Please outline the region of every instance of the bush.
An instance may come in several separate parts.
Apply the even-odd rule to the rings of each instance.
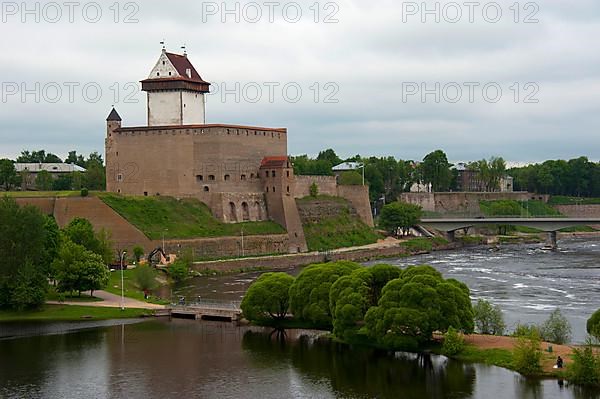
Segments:
[[[314,181],[309,188],[309,193],[311,197],[317,197],[319,192],[319,190],[318,186]]]
[[[144,248],[138,245],[133,248],[133,254],[136,262],[139,263],[142,256],[143,256],[144,252]]]
[[[260,276],[248,289],[241,303],[241,307],[244,317],[251,322],[263,322],[269,319],[280,321],[285,318],[289,308],[289,294],[290,288],[294,281],[294,278],[286,273],[278,272],[280,273],[266,273]]]
[[[341,173],[339,177],[338,184],[343,185],[362,185],[363,183],[363,179],[361,173],[359,173],[355,171],[346,171]]]
[[[187,263],[183,261],[178,259],[172,264],[167,269],[169,274],[175,282],[180,282],[184,280],[188,277],[189,271],[189,267]]]
[[[82,188],[80,192],[80,196],[83,197],[87,197],[89,193],[88,189],[86,188]]]
[[[503,317],[502,312],[499,306],[492,306],[490,302],[480,299],[474,307],[473,306],[474,321],[478,331],[482,334],[495,335],[503,335],[506,326]]]
[[[515,370],[524,375],[533,375],[541,373],[542,369],[540,361],[541,361],[542,355],[540,348],[541,341],[539,335],[535,334],[528,336],[519,337],[513,351],[513,366]]]
[[[406,234],[410,228],[419,223],[422,216],[422,208],[417,205],[401,202],[394,202],[384,206],[381,211],[379,222],[380,226],[394,236],[399,228]]]
[[[552,313],[548,319],[544,322],[540,328],[542,338],[546,341],[558,344],[563,344],[569,342],[571,337],[571,326],[567,319],[562,315],[561,311],[557,308]]]
[[[574,348],[572,358],[573,361],[570,365],[567,374],[567,379],[572,383],[585,386],[596,386],[600,385],[600,358],[594,352],[593,346],[589,340],[586,346],[579,348]]]
[[[528,337],[534,334],[541,336],[540,328],[539,327],[535,325],[531,325],[523,324],[518,323],[512,335],[514,337]]]
[[[444,340],[442,348],[442,354],[449,357],[455,356],[464,350],[465,343],[464,336],[451,326],[444,336]]]
[[[155,278],[155,271],[151,267],[147,266],[139,266],[135,268],[134,273],[134,279],[135,283],[139,289],[143,291],[150,290],[154,289],[157,285]]]
[[[586,327],[587,327],[587,332],[598,340],[600,340],[600,309],[599,309],[588,319]]]

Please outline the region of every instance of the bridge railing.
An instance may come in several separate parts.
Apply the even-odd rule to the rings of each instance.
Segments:
[[[215,309],[240,310],[241,301],[235,301],[212,299],[207,299],[199,297],[188,297],[180,296],[176,299],[174,298],[171,302],[171,306],[176,307],[183,307],[211,309]]]

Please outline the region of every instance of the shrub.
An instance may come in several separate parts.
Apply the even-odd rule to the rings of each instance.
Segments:
[[[82,188],[80,192],[80,196],[83,197],[87,197],[89,193],[88,189],[86,188]]]
[[[444,336],[444,340],[441,353],[449,357],[454,356],[458,354],[464,350],[465,343],[464,336],[451,326]]]
[[[527,337],[533,335],[531,334],[536,334],[540,336],[541,336],[540,328],[538,326],[531,324],[530,325],[526,324],[522,324],[518,323],[512,335],[514,337]]]
[[[596,386],[600,385],[600,358],[594,352],[593,346],[589,340],[583,348],[573,348],[572,362],[567,373],[567,379],[571,382],[579,385],[588,386]]]
[[[311,197],[317,197],[319,192],[319,190],[318,186],[314,181],[309,188],[309,193]]]
[[[557,308],[552,313],[548,319],[543,324],[540,328],[542,338],[546,341],[558,344],[563,344],[569,342],[571,337],[571,326],[567,319],[562,315],[561,311]]]
[[[394,202],[384,206],[381,211],[379,222],[380,226],[390,234],[395,235],[397,230],[397,229],[401,229],[405,235],[414,225],[418,224],[422,216],[422,208],[417,205],[401,202]]]
[[[144,253],[144,249],[140,246],[138,245],[133,248],[133,254],[136,262],[139,263],[141,258],[142,257]]]
[[[280,273],[266,273],[260,276],[248,289],[241,303],[241,308],[246,319],[253,322],[263,322],[268,319],[281,320],[285,318],[289,308],[289,290],[295,279],[286,273],[278,272]]]
[[[540,345],[541,341],[539,335],[535,334],[519,337],[513,351],[513,366],[515,370],[524,375],[533,375],[541,373],[542,369],[540,362],[542,357],[542,353],[540,349]]]
[[[486,300],[480,299],[474,307],[473,306],[474,321],[478,331],[482,334],[497,335],[503,335],[506,325],[505,325],[501,309],[498,305],[494,306]]]
[[[134,280],[138,288],[143,291],[150,290],[154,289],[156,287],[157,283],[155,279],[155,272],[151,267],[147,266],[137,266],[133,273],[134,275]]]
[[[187,263],[183,261],[178,259],[172,264],[167,269],[169,274],[175,282],[180,282],[186,279],[189,273],[189,268]]]
[[[587,332],[598,340],[600,340],[600,309],[599,309],[588,319],[586,327],[587,327]]]

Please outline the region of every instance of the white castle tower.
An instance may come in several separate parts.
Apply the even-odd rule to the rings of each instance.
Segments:
[[[205,124],[205,98],[204,94],[209,92],[209,83],[203,80],[189,60],[186,53],[182,55],[169,53],[163,48],[162,53],[147,79],[142,81],[142,90],[147,92],[147,98],[148,126],[164,126]]]

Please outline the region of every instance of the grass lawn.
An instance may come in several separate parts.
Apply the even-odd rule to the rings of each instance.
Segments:
[[[526,201],[504,200],[499,200],[497,201],[480,201],[480,208],[483,214],[488,217],[558,217],[563,215],[551,206],[541,201],[534,200]]]
[[[349,204],[345,199],[333,197],[319,196],[317,197],[308,197],[298,200],[298,204],[305,204],[315,201],[331,201],[333,206],[339,207],[339,212],[334,216],[324,216],[317,219],[319,220],[303,220],[303,227],[307,244],[310,251],[320,251],[348,247],[364,245],[375,243],[381,236],[359,219],[359,217],[350,213]]]
[[[60,296],[52,286],[50,290],[47,294],[46,297],[47,300],[58,301],[61,299],[65,301],[72,302],[83,302],[81,303],[90,302],[95,302],[102,301],[102,299],[82,293],[80,297],[76,294],[72,295],[67,295],[65,294],[63,298],[60,298]]]
[[[558,196],[551,196],[549,200],[548,204],[553,205],[600,205],[600,198],[584,198],[580,197]]]
[[[147,300],[144,299],[144,293],[136,286],[134,274],[136,269],[124,270],[123,274],[124,290],[124,296],[144,302],[164,305],[171,302],[167,299],[160,299],[152,296]],[[119,270],[111,271],[109,283],[104,289],[104,291],[121,296],[121,273]],[[156,271],[156,276],[160,272]]]
[[[105,203],[139,229],[151,239],[161,239],[164,231],[164,237],[168,239],[177,239],[205,237],[240,236],[243,228],[244,235],[285,234],[285,229],[273,221],[248,222],[233,224],[226,224],[216,219],[206,205],[196,199],[188,198],[179,200],[171,197],[141,197],[123,196],[105,193],[99,196]]]
[[[13,321],[76,321],[84,319],[89,320],[115,319],[118,318],[133,318],[151,315],[153,311],[142,309],[126,309],[122,311],[120,308],[97,307],[73,305],[44,305],[41,309],[30,311],[8,311],[0,310],[0,322]]]

